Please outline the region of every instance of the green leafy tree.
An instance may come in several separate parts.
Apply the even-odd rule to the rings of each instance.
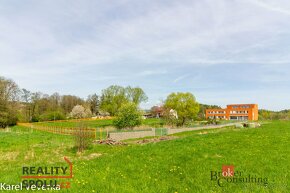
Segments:
[[[271,112],[267,110],[262,109],[260,110],[259,111],[259,119],[264,120],[269,120],[271,116]]]
[[[127,103],[128,101],[128,99],[126,97],[125,90],[123,87],[115,85],[113,85],[102,91],[100,108],[104,111],[108,112],[110,115],[114,116],[123,104]]]
[[[123,104],[130,102],[134,103],[138,106],[141,102],[145,102],[148,99],[144,91],[140,88],[139,87],[133,88],[129,86],[125,88],[121,86],[113,85],[102,91],[100,106],[100,110],[107,112],[112,116],[116,115],[116,114]]]
[[[138,105],[142,102],[146,102],[148,99],[148,98],[144,91],[139,87],[133,88],[129,86],[127,87],[126,88],[126,93],[128,100],[136,104],[137,105]]]
[[[114,119],[113,123],[116,128],[121,129],[127,128],[131,129],[137,126],[141,125],[142,121],[142,114],[135,103],[129,102],[130,103],[123,104],[117,114],[115,119]]]
[[[175,115],[174,118],[177,118],[176,124],[178,126],[182,126],[188,121],[194,119],[199,111],[199,105],[196,100],[194,96],[190,93],[186,92],[188,93],[171,93],[167,98],[164,105],[165,109],[167,109],[167,111],[170,111],[172,109],[177,112],[177,117]]]
[[[0,127],[3,128],[7,127],[7,126],[16,124],[16,123],[18,119],[17,117],[19,105],[18,106],[19,90],[18,85],[13,81],[9,79],[5,79],[4,77],[0,77]]]
[[[206,119],[205,114],[206,109],[221,109],[221,107],[216,105],[215,105],[199,104],[199,111],[197,117],[199,121],[204,120]]]

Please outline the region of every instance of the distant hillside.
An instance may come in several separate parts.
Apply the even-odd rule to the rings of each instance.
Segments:
[[[260,109],[259,112],[259,119],[262,120],[290,120],[290,109],[287,109],[279,111],[273,111],[264,109]]]

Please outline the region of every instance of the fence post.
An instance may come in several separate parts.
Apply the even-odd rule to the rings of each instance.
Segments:
[[[106,129],[107,133],[106,138],[107,140],[109,136],[108,127]]]

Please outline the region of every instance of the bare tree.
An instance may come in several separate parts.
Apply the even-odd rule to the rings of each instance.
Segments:
[[[90,144],[91,140],[91,130],[90,132],[87,128],[87,125],[82,122],[78,124],[78,126],[74,131],[75,147],[77,148],[78,152],[82,152],[86,149],[87,149]]]
[[[93,115],[97,115],[99,114],[99,110],[100,102],[98,95],[94,94],[93,95],[89,95],[86,102],[87,102],[91,111]]]

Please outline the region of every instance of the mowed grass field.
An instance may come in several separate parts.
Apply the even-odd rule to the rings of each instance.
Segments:
[[[290,192],[290,121],[276,121],[265,123],[259,128],[250,128],[238,129],[231,127],[209,130],[179,133],[174,140],[161,141],[156,143],[138,144],[132,142],[127,145],[117,145],[113,146],[97,144],[93,144],[89,149],[82,154],[77,154],[72,137],[31,130],[31,129],[17,126],[12,128],[10,132],[0,132],[0,182],[9,184],[18,184],[21,180],[22,166],[61,166],[66,165],[62,157],[67,156],[73,163],[73,177],[70,181],[71,189],[64,189],[58,192],[116,192],[120,193],[127,192],[165,193],[186,192],[284,192]],[[267,188],[263,184],[251,183],[224,183],[223,187],[219,187],[216,181],[211,181],[211,171],[221,171],[222,165],[234,165],[236,171],[241,171],[245,175],[267,178],[268,182]]]

